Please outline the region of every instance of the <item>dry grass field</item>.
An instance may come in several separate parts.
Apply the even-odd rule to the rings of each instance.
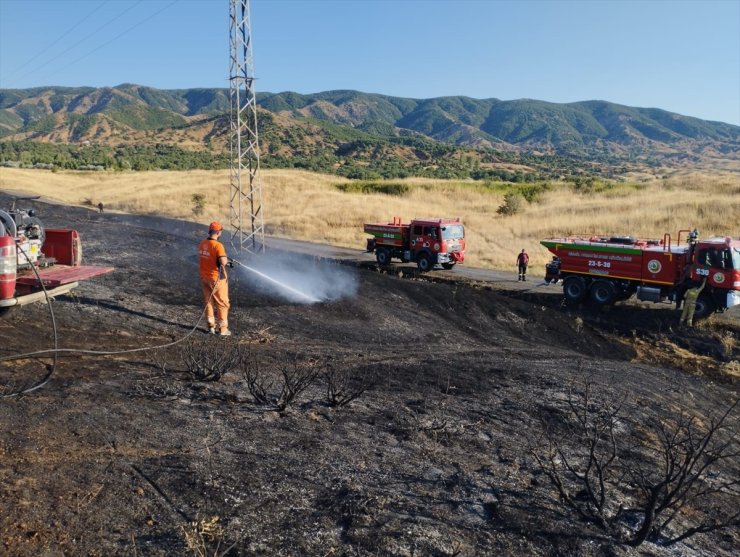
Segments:
[[[498,186],[488,189],[476,182],[417,179],[393,180],[408,187],[404,195],[345,193],[336,187],[350,181],[339,177],[292,170],[264,170],[261,175],[265,229],[270,235],[363,249],[366,237],[362,230],[362,223],[386,221],[397,214],[406,221],[412,217],[435,216],[462,217],[469,242],[467,264],[477,267],[513,270],[516,254],[524,247],[530,252],[532,265],[538,267],[549,260],[549,253],[538,244],[541,238],[577,233],[629,234],[644,237],[662,237],[663,233],[697,227],[703,237],[714,235],[739,235],[740,209],[740,175],[684,173],[653,181],[614,184],[580,194],[569,184],[555,184],[531,203],[523,202],[520,212],[507,216],[497,214],[506,190]],[[218,219],[228,222],[230,191],[228,171],[149,172],[125,173],[55,172],[40,170],[0,168],[0,190],[26,192],[51,198],[70,204],[104,204],[106,210],[160,215],[202,222]],[[200,218],[193,215],[193,194],[205,195],[205,208]]]

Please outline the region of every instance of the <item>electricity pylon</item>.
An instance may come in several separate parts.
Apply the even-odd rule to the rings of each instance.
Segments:
[[[254,77],[249,8],[249,0],[230,0],[230,151],[231,155],[230,172],[231,194],[231,244],[241,252],[246,251],[255,253],[264,251],[264,232],[259,171],[259,150],[257,126],[257,106],[254,88]]]

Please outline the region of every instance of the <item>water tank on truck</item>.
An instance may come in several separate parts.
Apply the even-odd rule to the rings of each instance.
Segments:
[[[545,279],[547,283],[562,280],[564,297],[569,304],[578,304],[587,301],[598,306],[610,305],[634,296],[643,301],[680,303],[687,289],[707,282],[697,302],[695,317],[701,318],[740,304],[740,240],[724,237],[699,240],[698,231],[685,229],[678,232],[675,243],[668,232],[661,239],[640,239],[630,236],[570,236],[544,239],[540,242],[555,256],[546,268]]]

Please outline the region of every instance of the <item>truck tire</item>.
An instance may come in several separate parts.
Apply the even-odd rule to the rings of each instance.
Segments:
[[[433,268],[433,264],[430,256],[425,253],[421,253],[417,258],[417,266],[420,272],[425,272],[429,271]]]
[[[616,289],[613,283],[608,280],[595,280],[590,287],[590,298],[593,303],[600,306],[610,305],[614,303],[616,299]]]
[[[694,319],[698,320],[707,318],[713,314],[716,310],[716,304],[709,295],[702,293],[697,299],[694,314]]]
[[[384,267],[390,264],[391,260],[391,252],[386,248],[378,248],[376,251],[376,260],[379,266]]]
[[[581,277],[572,276],[566,278],[563,283],[563,291],[566,301],[570,304],[578,304],[584,301],[587,295],[587,290],[585,282]]]

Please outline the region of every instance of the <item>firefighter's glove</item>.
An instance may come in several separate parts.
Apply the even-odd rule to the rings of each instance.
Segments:
[[[229,258],[227,265],[229,268],[233,269],[234,267],[234,261],[230,259]]]

